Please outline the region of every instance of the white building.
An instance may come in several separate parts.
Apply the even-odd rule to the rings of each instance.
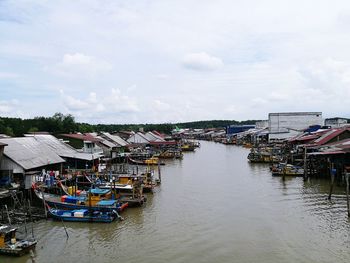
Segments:
[[[336,118],[331,118],[325,119],[325,126],[331,126],[333,128],[337,128],[342,127],[347,125],[347,120],[348,119],[344,118],[334,117]]]
[[[255,124],[255,128],[258,129],[263,129],[268,127],[269,125],[269,121],[267,120],[260,120],[262,121],[257,121]]]
[[[269,126],[269,141],[277,140],[281,140],[293,137],[299,134],[309,127],[314,125],[318,125],[323,126],[322,112],[287,112],[285,113],[269,113],[268,128]]]

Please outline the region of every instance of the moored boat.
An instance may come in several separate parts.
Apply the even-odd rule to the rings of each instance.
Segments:
[[[51,207],[62,209],[72,210],[77,209],[89,209],[95,211],[111,211],[115,210],[119,213],[128,207],[128,204],[125,202],[123,203],[118,200],[109,199],[102,199],[96,200],[97,198],[90,197],[90,201],[87,196],[72,196],[66,195],[62,196],[51,194],[45,193],[35,187],[34,192],[39,199],[40,199]],[[95,194],[97,190],[92,189]]]
[[[105,223],[109,223],[113,222],[116,218],[121,219],[123,218],[118,214],[119,213],[115,210],[109,211],[94,211],[87,209],[65,210],[52,208],[48,206],[48,212],[49,216],[56,220],[60,220],[72,222],[90,222]]]
[[[37,243],[37,240],[33,239],[17,239],[16,236],[16,230],[18,229],[5,225],[0,225],[0,254],[15,256],[21,256],[30,252],[30,250],[34,250]]]
[[[158,158],[157,157],[153,157],[143,160],[136,160],[129,157],[128,159],[131,164],[140,165],[158,165],[158,163],[161,165],[165,165],[165,163],[164,162],[160,162]]]
[[[294,165],[282,163],[278,163],[280,164],[274,165],[271,167],[271,171],[273,176],[303,176],[304,174],[304,170],[302,167]]]

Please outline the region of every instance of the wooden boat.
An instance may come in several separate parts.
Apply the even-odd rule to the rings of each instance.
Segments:
[[[253,163],[277,163],[282,161],[281,157],[277,156],[276,156],[268,152],[257,152],[253,151],[248,154],[248,160]]]
[[[185,152],[190,151],[195,151],[195,146],[194,146],[190,144],[184,144],[181,146],[181,150]]]
[[[143,190],[144,190],[142,182],[139,181],[143,179],[140,176],[128,174],[118,174],[116,182],[108,182],[100,181],[96,186],[101,189],[105,189],[112,190],[115,194],[116,198],[122,203],[128,203],[128,207],[142,206],[146,202],[146,198],[143,194]],[[92,181],[94,179],[88,178]]]
[[[294,165],[282,163],[278,164],[271,167],[271,171],[273,176],[303,176],[304,174],[304,170],[302,167]]]
[[[67,210],[59,209],[55,209],[48,206],[48,215],[54,219],[56,220],[74,222],[90,222],[105,223],[109,223],[113,222],[116,218],[121,219],[123,219],[121,217],[116,210],[108,211],[92,211],[88,209]]]
[[[170,150],[166,150],[166,151],[159,153],[157,157],[160,159],[179,159],[183,157],[183,153],[182,155],[181,151]]]
[[[143,160],[136,160],[129,157],[128,159],[131,164],[140,165],[158,165],[159,159],[157,157],[153,157]],[[164,162],[160,162],[160,165],[165,165],[165,163]]]
[[[33,239],[17,239],[16,236],[16,230],[18,229],[5,225],[0,225],[0,254],[8,255],[13,256],[21,256],[25,254],[30,252],[30,250],[34,250],[37,243],[37,240]]]
[[[91,191],[96,194],[95,196],[91,196],[90,199],[85,196],[71,196],[67,195],[63,196],[45,193],[35,187],[34,191],[35,195],[41,200],[43,201],[51,207],[62,209],[72,210],[77,209],[89,209],[95,211],[111,211],[115,210],[119,213],[128,207],[128,203],[125,202],[123,203],[118,200],[113,200],[101,199],[97,200],[97,195],[98,190]],[[103,202],[105,201],[111,201],[109,202]]]

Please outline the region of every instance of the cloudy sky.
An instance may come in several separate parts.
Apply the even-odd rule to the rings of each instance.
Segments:
[[[52,116],[55,112],[72,113],[78,121],[94,123],[155,123],[218,119],[266,119],[269,112],[299,111],[322,111],[324,117],[350,117],[350,1],[296,0],[164,0],[38,1],[0,1],[0,116],[10,116],[26,118],[37,116]]]

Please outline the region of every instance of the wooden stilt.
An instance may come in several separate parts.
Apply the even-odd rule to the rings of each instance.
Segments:
[[[307,175],[307,171],[308,173],[307,168],[307,159],[306,155],[307,149],[308,148],[304,147],[304,180],[306,180],[308,176]]]
[[[328,200],[331,200],[331,197],[333,190],[335,179],[335,175],[332,170],[333,170],[333,165],[332,163],[330,167],[331,183],[330,190],[328,198]]]
[[[161,183],[161,173],[160,160],[158,160],[158,175],[159,183]]]
[[[348,173],[345,173],[346,186],[346,190],[347,204],[347,208],[348,216],[350,219],[350,212],[349,197],[349,181],[350,173],[346,172]]]
[[[28,200],[28,210],[30,218],[31,224],[31,228],[32,238],[34,238],[34,231],[33,226],[34,224],[32,214],[31,206],[31,202],[32,201]]]
[[[45,214],[45,218],[47,219],[48,218],[47,213],[46,201],[45,200],[44,193],[45,192],[41,191],[42,195],[43,203]]]

